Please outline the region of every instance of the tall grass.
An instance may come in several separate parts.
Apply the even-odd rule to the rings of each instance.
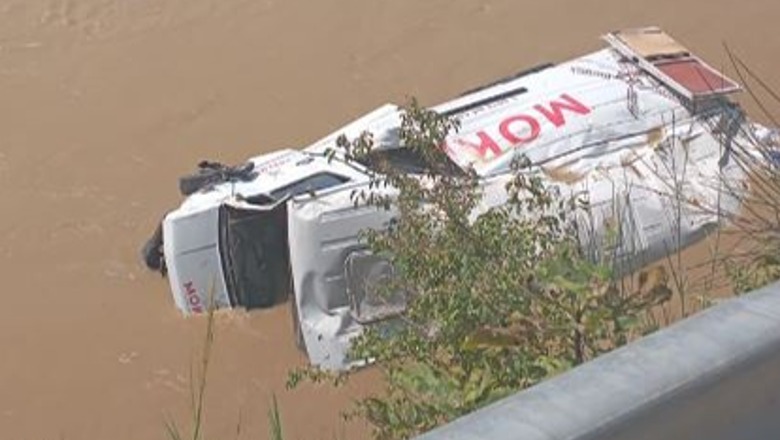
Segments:
[[[734,243],[727,253],[717,256],[721,267],[726,273],[735,293],[751,290],[780,278],[780,210],[780,135],[780,118],[777,112],[780,108],[780,94],[731,49],[728,45],[724,44],[724,49],[736,75],[751,101],[756,105],[762,118],[773,126],[768,131],[754,130],[742,123],[736,132],[750,140],[750,148],[746,148],[738,143],[731,142],[726,148],[731,148],[730,159],[735,161],[747,175],[750,186],[749,194],[744,199],[741,213],[732,219],[730,230],[726,232]],[[723,185],[733,192],[739,192],[741,188],[727,182]],[[734,116],[735,122],[745,122],[746,116],[740,113]]]
[[[214,280],[209,291],[209,303],[204,341],[200,359],[200,369],[196,372],[190,367],[190,409],[192,417],[191,433],[187,436],[183,435],[175,422],[169,419],[165,420],[165,425],[166,431],[170,440],[201,440],[203,435],[205,394],[207,385],[207,375],[212,353],[215,336],[215,312],[216,310],[214,298],[216,289]]]
[[[272,397],[272,407],[268,410],[269,430],[269,440],[283,440],[283,436],[282,425],[277,399],[275,393]]]
[[[209,293],[209,305],[206,320],[206,328],[199,363],[199,368],[196,372],[190,367],[190,401],[191,423],[189,436],[183,433],[175,422],[168,417],[164,423],[166,433],[169,440],[202,440],[204,436],[205,408],[205,399],[208,380],[207,375],[212,355],[212,351],[215,340],[215,320],[216,308],[214,299],[215,293],[215,282],[212,283]],[[276,395],[272,393],[271,404],[267,415],[269,423],[269,440],[284,440],[281,417]],[[240,415],[236,428],[236,439],[240,438],[242,430],[242,421]]]

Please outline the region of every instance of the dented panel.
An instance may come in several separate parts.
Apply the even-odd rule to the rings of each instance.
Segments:
[[[353,188],[346,188],[328,195],[315,198],[302,197],[292,201],[288,204],[289,232],[289,245],[295,295],[295,305],[307,353],[312,363],[327,368],[342,368],[347,365],[346,354],[350,339],[360,332],[360,326],[352,316],[346,287],[345,272],[346,261],[350,254],[366,249],[359,239],[360,232],[368,228],[383,228],[391,217],[391,212],[368,206],[355,207],[350,195]]]

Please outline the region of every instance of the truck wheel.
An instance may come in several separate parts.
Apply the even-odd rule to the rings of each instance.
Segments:
[[[146,266],[151,270],[159,271],[164,274],[164,259],[162,249],[163,244],[162,229],[162,225],[160,222],[152,235],[144,244],[141,250],[141,257]]]

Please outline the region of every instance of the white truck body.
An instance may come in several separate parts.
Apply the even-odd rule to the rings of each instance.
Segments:
[[[484,181],[483,209],[502,203],[511,163],[516,154],[525,154],[549,182],[569,193],[585,194],[591,203],[590,213],[578,216],[593,228],[585,239],[596,249],[609,218],[617,218],[626,237],[618,255],[635,268],[694,242],[740,207],[739,195],[746,187],[744,172],[729,156],[736,145],[749,151],[756,126],[736,117],[722,95],[694,105],[612,46],[564,63],[510,79],[434,107],[438,111],[459,118],[462,128],[448,138],[444,147],[457,166],[474,168]],[[373,133],[379,149],[398,149],[397,135],[400,117],[397,106],[386,105],[301,150],[282,150],[254,157],[254,176],[249,180],[219,183],[189,196],[180,207],[165,216],[162,228],[164,255],[174,300],[184,314],[201,313],[212,303],[219,308],[266,306],[281,299],[280,292],[291,290],[294,316],[302,344],[313,364],[330,369],[347,368],[349,340],[387,310],[372,311],[361,287],[369,277],[383,277],[393,268],[367,254],[357,235],[364,228],[382,228],[391,213],[371,207],[356,207],[351,198],[353,189],[365,187],[371,178],[362,166],[324,158],[340,133],[352,138],[367,130]],[[726,120],[739,126],[726,133],[717,130]]]

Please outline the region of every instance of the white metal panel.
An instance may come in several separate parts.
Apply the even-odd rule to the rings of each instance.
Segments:
[[[165,257],[169,272],[169,280],[174,299],[179,309],[186,314],[207,312],[213,298],[214,304],[217,308],[228,307],[230,303],[225,283],[219,247],[219,206],[213,206],[205,210],[181,214],[172,214],[167,216],[163,223]]]
[[[310,363],[331,369],[347,367],[346,353],[349,346],[349,340],[360,332],[360,327],[350,313],[350,304],[347,294],[345,275],[345,262],[350,253],[366,247],[360,243],[359,233],[368,228],[383,228],[391,216],[390,212],[370,206],[355,207],[350,195],[349,188],[316,198],[301,197],[288,204],[289,246],[295,296],[295,304]]]

